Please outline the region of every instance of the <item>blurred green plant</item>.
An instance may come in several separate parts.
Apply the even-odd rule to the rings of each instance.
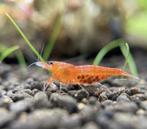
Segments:
[[[147,31],[147,15],[146,17],[147,11],[147,0],[136,0],[137,8],[134,12],[135,13],[133,13],[127,17],[126,18],[125,26],[125,30],[128,34],[132,34],[137,37],[139,37],[145,39],[146,39]]]
[[[94,65],[99,65],[102,60],[107,53],[112,50],[118,47],[119,47],[122,53],[125,58],[125,63],[124,67],[127,63],[128,65],[130,70],[133,75],[137,76],[138,74],[137,68],[134,60],[130,52],[128,44],[124,41],[120,39],[116,40],[115,40],[109,43],[100,50],[96,56],[93,62]]]
[[[16,23],[12,17],[7,13],[5,11],[5,14],[7,17],[11,22],[19,33],[21,35],[25,42],[29,47],[32,51],[37,57],[39,60],[44,61],[44,60],[37,50],[35,48],[28,39],[27,37]]]
[[[56,22],[55,25],[54,29],[50,37],[50,39],[46,47],[45,48],[44,52],[43,53],[43,57],[42,57],[32,44],[27,37],[23,32],[21,29],[14,20],[8,13],[5,13],[5,14],[11,22],[22,37],[23,38],[25,42],[29,47],[32,51],[37,57],[40,61],[44,61],[48,59],[52,51],[56,41],[61,29],[61,17],[62,17],[61,15],[58,17]]]
[[[27,64],[24,56],[21,50],[19,49],[16,55],[16,57],[18,61],[18,62],[22,69],[26,68],[27,66]]]
[[[126,28],[126,32],[130,34],[133,34],[137,36],[142,37],[146,39],[147,31],[147,15],[146,17],[147,12],[146,10],[146,12],[138,13],[135,15],[128,18],[126,23],[126,27],[124,28]]]
[[[0,44],[0,62],[2,62],[7,58],[13,54],[16,55],[19,65],[20,63],[21,68],[25,68],[26,66],[26,62],[24,57],[18,45],[12,46],[13,47],[8,47],[4,45]],[[17,54],[15,53],[17,50]]]
[[[1,62],[6,58],[12,54],[17,50],[19,49],[19,46],[6,47],[6,46],[0,44],[0,62]]]
[[[43,59],[46,60],[49,58],[51,53],[53,49],[59,34],[61,30],[62,25],[61,27],[62,14],[61,16],[60,14],[57,18],[56,22],[54,26],[53,32],[52,32],[49,40],[46,47],[45,48],[43,55]]]
[[[147,0],[137,0],[137,4],[139,5],[141,9],[147,10]]]

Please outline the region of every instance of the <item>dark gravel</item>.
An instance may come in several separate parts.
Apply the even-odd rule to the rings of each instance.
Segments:
[[[0,64],[0,128],[7,129],[147,129],[147,86],[146,82],[142,80],[138,81],[131,79],[110,79],[102,83],[102,85],[91,85],[85,88],[82,86],[70,86],[62,85],[58,90],[52,87],[48,87],[45,92],[44,90],[43,83],[39,80],[43,80],[43,76],[46,77],[46,74],[35,72],[31,70],[26,74],[19,74],[21,73],[18,69],[14,70],[11,66]],[[59,83],[55,82],[55,86],[59,87]],[[42,74],[42,78],[40,77]]]

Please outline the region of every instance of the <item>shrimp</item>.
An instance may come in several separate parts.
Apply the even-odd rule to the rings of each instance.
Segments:
[[[116,68],[105,67],[101,66],[91,65],[80,65],[78,66],[68,63],[56,61],[51,61],[47,62],[36,62],[35,64],[38,66],[51,72],[51,76],[48,80],[48,82],[49,84],[55,81],[58,81],[64,84],[77,84],[81,85],[86,84],[98,83],[109,78],[113,76],[118,76],[133,77],[130,74],[120,69]]]

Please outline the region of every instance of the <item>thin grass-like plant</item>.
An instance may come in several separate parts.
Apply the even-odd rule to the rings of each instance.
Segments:
[[[130,71],[133,75],[137,76],[138,74],[137,68],[134,60],[130,52],[129,46],[126,42],[121,39],[117,39],[119,40],[115,40],[111,42],[102,48],[98,53],[95,58],[93,62],[94,65],[99,65],[102,60],[107,53],[112,50],[118,47],[119,47],[125,59],[125,65],[124,65],[125,67],[127,63],[128,64]]]
[[[26,68],[27,66],[24,55],[23,54],[21,50],[19,49],[17,54],[16,55],[18,62],[22,69]]]
[[[61,23],[62,15],[58,15],[60,16],[58,17],[57,18],[52,34],[51,32],[51,35],[46,47],[45,48],[43,55],[43,59],[46,60],[48,59],[53,49],[59,34],[61,30]]]
[[[29,47],[32,51],[37,57],[40,61],[44,61],[44,60],[37,50],[35,48],[31,43],[27,37],[23,32],[21,29],[10,15],[6,12],[5,11],[5,16],[9,19],[16,29],[20,35],[21,35],[25,42]]]
[[[26,64],[25,58],[24,57],[19,47],[19,46],[16,45],[11,47],[8,47],[4,45],[0,44],[0,62],[1,62],[6,58],[14,53],[15,54],[18,61],[18,62],[23,69],[26,68],[27,65]],[[14,52],[17,51],[17,53]]]
[[[2,47],[4,48],[0,50],[0,55],[1,53],[0,58],[0,62],[1,62],[6,58],[20,48],[18,47],[20,46],[15,46],[7,48]]]

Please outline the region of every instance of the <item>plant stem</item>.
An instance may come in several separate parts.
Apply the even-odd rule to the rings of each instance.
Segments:
[[[5,14],[7,17],[9,19],[16,29],[20,34],[24,40],[25,42],[30,48],[33,52],[39,59],[39,60],[44,61],[40,54],[38,52],[33,46],[30,41],[29,41],[27,37],[16,23],[12,17],[6,12],[5,13]]]

